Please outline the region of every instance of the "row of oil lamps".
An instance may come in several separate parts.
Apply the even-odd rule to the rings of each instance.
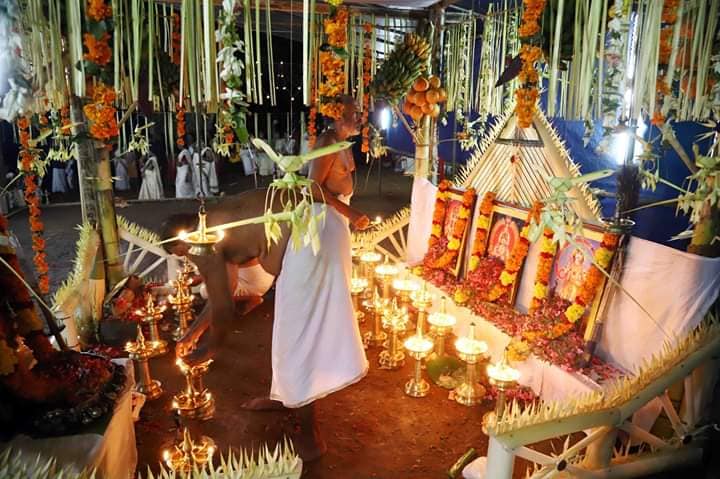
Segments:
[[[148,294],[145,306],[136,312],[149,331],[149,340],[145,338],[139,324],[136,342],[127,342],[125,349],[134,363],[138,376],[135,390],[145,395],[148,400],[158,399],[163,393],[161,382],[151,377],[149,359],[168,353],[168,343],[160,337],[158,325],[167,309],[167,304],[156,305],[152,294]],[[213,417],[215,409],[214,397],[203,384],[203,377],[207,372],[212,360],[191,366],[178,357],[176,363],[185,378],[185,388],[172,397],[172,408],[180,417],[192,419],[206,420]],[[204,465],[211,459],[215,449],[214,441],[205,435],[197,442],[193,442],[187,428],[183,428],[182,439],[170,449],[163,452],[163,458],[168,467],[177,472],[190,472],[194,467]],[[167,301],[172,307],[179,324],[172,337],[177,340],[183,336],[194,317],[192,307],[194,297],[190,290],[193,268],[186,259],[177,277],[172,283],[174,294],[169,295]]]
[[[452,331],[458,320],[446,311],[445,298],[441,300],[439,311],[427,314],[435,299],[427,289],[426,284],[407,278],[401,270],[376,251],[354,252],[355,265],[351,282],[351,290],[356,317],[360,323],[366,320],[366,313],[372,317],[371,329],[363,336],[366,346],[384,346],[378,357],[379,368],[392,370],[400,368],[404,364],[405,351],[415,360],[413,377],[405,384],[404,390],[407,395],[415,398],[427,396],[430,388],[429,384],[422,376],[422,362],[434,351],[438,358],[445,356],[445,339]],[[452,395],[458,403],[468,406],[476,405],[483,399],[484,391],[477,379],[477,364],[489,361],[487,343],[475,337],[475,324],[471,323],[467,336],[458,338],[454,345],[460,359],[466,363],[466,375],[462,383],[455,388]],[[495,414],[501,415],[505,405],[505,391],[517,386],[520,374],[518,370],[510,366],[504,355],[501,361],[488,365],[486,370],[489,380],[499,391]],[[408,309],[411,305],[417,310],[416,325],[412,325]],[[415,332],[404,339],[400,348],[400,338],[407,330]],[[425,322],[429,323],[429,335],[425,330]]]

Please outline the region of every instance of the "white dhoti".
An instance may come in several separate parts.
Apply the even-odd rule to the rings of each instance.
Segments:
[[[178,165],[176,169],[176,177],[175,181],[176,197],[179,198],[195,198],[195,189],[192,180],[192,174],[190,165],[186,164]]]
[[[321,248],[316,256],[309,245],[296,252],[289,243],[284,256],[281,273],[277,279],[272,347],[272,381],[270,397],[281,402],[287,407],[301,407],[363,379],[367,372],[368,366],[358,325],[354,316],[350,290],[351,268],[351,243],[347,220],[331,207],[327,207],[327,216],[320,234]],[[320,211],[321,205],[314,205],[316,212]]]
[[[264,296],[271,288],[275,279],[274,275],[268,273],[259,263],[249,266],[243,267],[229,268],[230,275],[236,271],[235,276],[235,287],[233,293],[234,298],[256,296]],[[203,283],[200,288],[200,293],[204,300],[208,298],[206,285]]]

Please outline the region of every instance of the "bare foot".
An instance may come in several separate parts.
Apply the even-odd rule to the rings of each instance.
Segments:
[[[293,436],[293,445],[296,451],[305,464],[318,459],[327,452],[327,446],[324,440],[319,435],[316,430],[310,433],[299,432]]]
[[[286,409],[280,401],[272,400],[268,398],[254,398],[242,404],[241,408],[248,410],[259,411],[278,411]]]

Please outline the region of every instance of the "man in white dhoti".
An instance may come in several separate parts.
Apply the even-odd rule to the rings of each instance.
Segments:
[[[162,199],[164,196],[162,181],[159,165],[156,157],[151,151],[142,167],[142,182],[138,199],[141,200],[155,200]]]
[[[176,198],[191,198],[195,197],[195,188],[193,184],[192,163],[194,152],[194,138],[188,133],[186,143],[186,147],[180,153],[177,160],[175,182]]]
[[[214,151],[208,146],[203,146],[199,154],[195,153],[193,156],[193,178],[195,185],[195,191],[196,195],[209,196],[216,196],[219,192],[219,187],[216,169]]]

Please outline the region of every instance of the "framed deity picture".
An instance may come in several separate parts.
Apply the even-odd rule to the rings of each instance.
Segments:
[[[516,245],[520,240],[520,235],[528,215],[528,210],[526,209],[506,204],[498,203],[493,208],[487,240],[486,255],[489,257],[498,259],[504,264],[511,254]],[[514,282],[512,290],[510,292],[509,304],[513,305],[520,280]],[[518,278],[522,278],[522,266],[517,275]]]
[[[463,209],[464,191],[453,189],[449,189],[447,200],[443,229],[445,235],[449,241],[458,228],[463,229],[458,237],[460,246],[456,257],[453,264],[450,264],[447,268],[456,278],[459,274],[462,266],[465,253],[465,243],[467,242],[468,232],[470,227],[469,214],[464,217],[460,214]],[[473,203],[469,206],[469,212],[472,212],[474,208],[474,198]]]
[[[600,247],[603,236],[602,230],[594,228],[586,227],[583,231],[583,236],[574,238],[574,244],[568,243],[557,250],[553,264],[549,283],[549,287],[556,297],[559,297],[569,302],[573,301],[582,287],[586,274],[592,263],[592,257],[596,249]],[[592,303],[581,320],[586,323],[592,322],[597,314],[601,297],[608,278],[604,276]]]

